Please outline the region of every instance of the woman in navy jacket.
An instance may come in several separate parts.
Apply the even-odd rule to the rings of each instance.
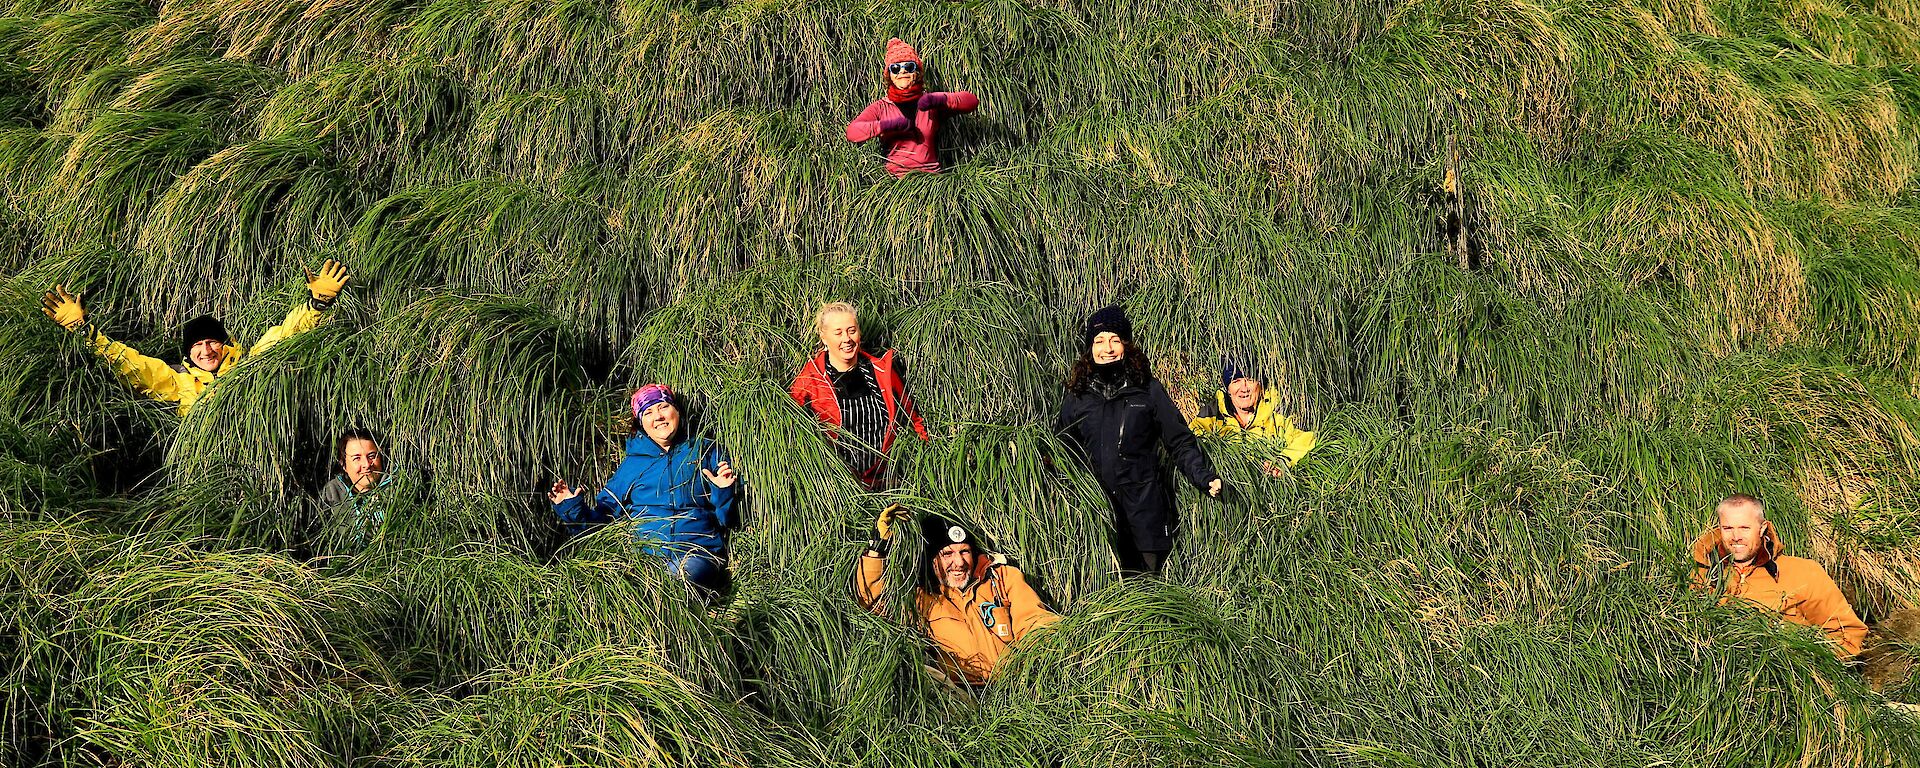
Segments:
[[[1159,452],[1164,444],[1189,482],[1217,499],[1223,484],[1161,383],[1152,376],[1148,358],[1133,344],[1131,323],[1121,308],[1112,305],[1095,313],[1087,322],[1081,354],[1072,371],[1055,429],[1063,441],[1079,451],[1093,470],[1113,509],[1116,553],[1124,574],[1159,573],[1177,538],[1179,522]]]
[[[630,400],[635,418],[634,435],[627,441],[625,458],[605,487],[588,499],[562,481],[554,484],[548,495],[560,520],[573,525],[601,522],[626,524],[643,553],[662,558],[669,568],[712,595],[725,592],[729,581],[726,568],[727,528],[733,521],[737,476],[720,447],[705,438],[687,438],[682,429],[681,414],[668,387],[654,383],[636,391]]]

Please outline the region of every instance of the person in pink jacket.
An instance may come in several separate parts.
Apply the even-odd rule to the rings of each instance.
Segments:
[[[888,97],[871,102],[846,128],[849,142],[860,143],[878,137],[886,144],[886,170],[898,178],[912,172],[938,172],[942,169],[937,150],[937,137],[940,124],[946,115],[969,113],[978,108],[979,100],[975,94],[965,91],[925,93],[922,83],[923,65],[916,50],[896,37],[888,41],[885,59]]]

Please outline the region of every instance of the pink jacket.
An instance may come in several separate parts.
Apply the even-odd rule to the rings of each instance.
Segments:
[[[904,115],[897,105],[884,98],[872,102],[847,126],[846,135],[850,142],[859,143],[878,137],[887,142],[887,171],[897,177],[913,171],[938,172],[941,168],[937,152],[937,134],[942,117],[947,113],[962,114],[971,112],[978,108],[979,100],[975,94],[964,90],[931,95],[945,96],[946,103],[943,108],[918,110],[910,128],[889,133],[883,132],[883,122],[890,120],[904,120]]]

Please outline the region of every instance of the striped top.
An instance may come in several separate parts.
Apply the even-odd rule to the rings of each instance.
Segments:
[[[840,439],[835,444],[844,462],[857,473],[862,473],[883,458],[879,450],[891,425],[884,398],[871,363],[862,355],[852,369],[842,372],[830,365],[826,366],[827,375],[833,387],[842,418]]]

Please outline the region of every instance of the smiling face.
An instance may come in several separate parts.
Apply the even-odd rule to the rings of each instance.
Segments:
[[[1255,409],[1263,393],[1263,388],[1257,380],[1250,378],[1235,379],[1228,387],[1227,392],[1234,409],[1242,411],[1251,411]]]
[[[907,61],[888,65],[887,70],[888,82],[895,88],[901,90],[908,90],[919,81],[921,75],[918,70],[918,66],[915,62]],[[901,71],[910,69],[913,71]]]
[[[669,446],[672,438],[677,432],[680,424],[681,414],[672,403],[663,402],[654,404],[641,414],[640,421],[643,431],[658,444],[664,447]]]
[[[189,350],[189,361],[198,368],[207,372],[213,372],[218,369],[223,358],[226,345],[222,341],[207,339],[195,343]]]
[[[1126,343],[1114,332],[1102,332],[1095,336],[1092,343],[1091,352],[1092,359],[1095,364],[1104,365],[1119,361],[1125,357]]]
[[[964,589],[972,580],[976,556],[970,543],[957,543],[946,546],[936,554],[935,570],[940,580],[945,586],[956,589]]]
[[[859,348],[861,337],[857,319],[853,314],[845,312],[830,312],[820,317],[817,328],[820,339],[827,352],[829,360],[839,370],[849,370],[853,365]]]
[[[1752,563],[1759,552],[1765,527],[1763,511],[1759,506],[1749,503],[1729,502],[1721,505],[1718,510],[1718,516],[1722,542],[1726,547],[1733,562],[1737,565],[1745,566]]]
[[[357,439],[348,440],[340,458],[342,467],[349,481],[357,491],[363,492],[373,487],[384,474],[384,457],[373,440]]]

